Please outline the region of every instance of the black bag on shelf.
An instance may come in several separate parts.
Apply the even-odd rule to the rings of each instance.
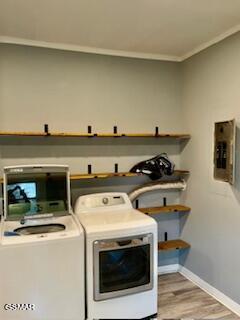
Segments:
[[[130,172],[137,173],[142,173],[148,175],[152,180],[156,180],[161,178],[164,175],[171,175],[173,174],[175,165],[174,164],[168,157],[166,153],[162,153],[162,154],[156,156],[148,160],[142,161],[135,165],[130,169]]]

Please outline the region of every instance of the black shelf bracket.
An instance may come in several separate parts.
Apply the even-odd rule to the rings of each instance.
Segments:
[[[44,134],[45,132],[46,136],[50,136],[49,127],[49,125],[48,124],[44,124]]]
[[[167,206],[167,198],[165,196],[163,199],[163,206]]]
[[[139,207],[139,202],[138,198],[135,202],[135,209],[138,209]]]
[[[92,174],[92,165],[90,163],[88,166],[88,174]]]
[[[92,126],[89,125],[88,128],[88,134],[91,134],[91,136],[89,136],[89,138],[94,137],[98,136],[97,135],[95,132],[93,135],[92,130]]]
[[[164,232],[164,241],[168,241],[168,233],[166,232]]]

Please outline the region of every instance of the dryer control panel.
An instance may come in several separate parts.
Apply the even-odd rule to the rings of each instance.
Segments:
[[[114,210],[119,209],[125,210],[128,209],[132,209],[132,205],[126,193],[100,193],[98,194],[92,194],[84,196],[80,196],[77,201],[75,207],[75,213],[97,211],[108,210],[112,210],[114,206]]]

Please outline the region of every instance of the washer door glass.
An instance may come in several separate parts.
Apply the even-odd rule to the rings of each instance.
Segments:
[[[66,215],[68,212],[68,203],[67,176],[66,172],[19,172],[17,173],[8,173],[6,182],[7,202],[6,206],[7,212],[7,216],[9,220],[19,220],[23,217],[50,213],[56,215]]]
[[[150,280],[150,244],[146,244],[141,246],[123,249],[104,251],[99,251],[99,288],[100,294],[105,293],[121,290],[128,289],[149,284]]]
[[[48,233],[57,232],[65,230],[65,226],[62,224],[45,224],[47,225],[43,225],[27,226],[18,228],[13,231],[21,235],[28,235],[39,234]]]

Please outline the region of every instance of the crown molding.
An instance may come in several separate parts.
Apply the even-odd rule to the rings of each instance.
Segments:
[[[204,43],[192,50],[193,51],[188,52],[181,57],[179,57],[180,62],[181,62],[191,57],[208,48],[213,45],[218,43],[236,33],[240,31],[240,24],[236,26],[219,35],[211,40]]]
[[[143,53],[135,52],[131,52],[119,50],[104,49],[100,48],[91,47],[76,45],[60,43],[49,42],[32,40],[27,39],[10,37],[4,36],[0,36],[0,43],[9,44],[14,44],[28,46],[47,48],[54,49],[69,51],[87,53],[115,56],[131,58],[145,59],[150,60],[157,60],[166,61],[179,62],[180,58],[176,56],[157,54]]]
[[[14,44],[28,46],[38,47],[68,51],[77,52],[97,54],[114,56],[130,58],[134,58],[150,60],[155,60],[177,62],[182,62],[186,60],[213,45],[218,43],[236,33],[240,31],[240,24],[204,43],[190,51],[181,56],[166,55],[160,54],[156,54],[136,52],[98,48],[69,44],[40,41],[21,38],[10,37],[6,36],[0,36],[0,43],[9,44]]]

